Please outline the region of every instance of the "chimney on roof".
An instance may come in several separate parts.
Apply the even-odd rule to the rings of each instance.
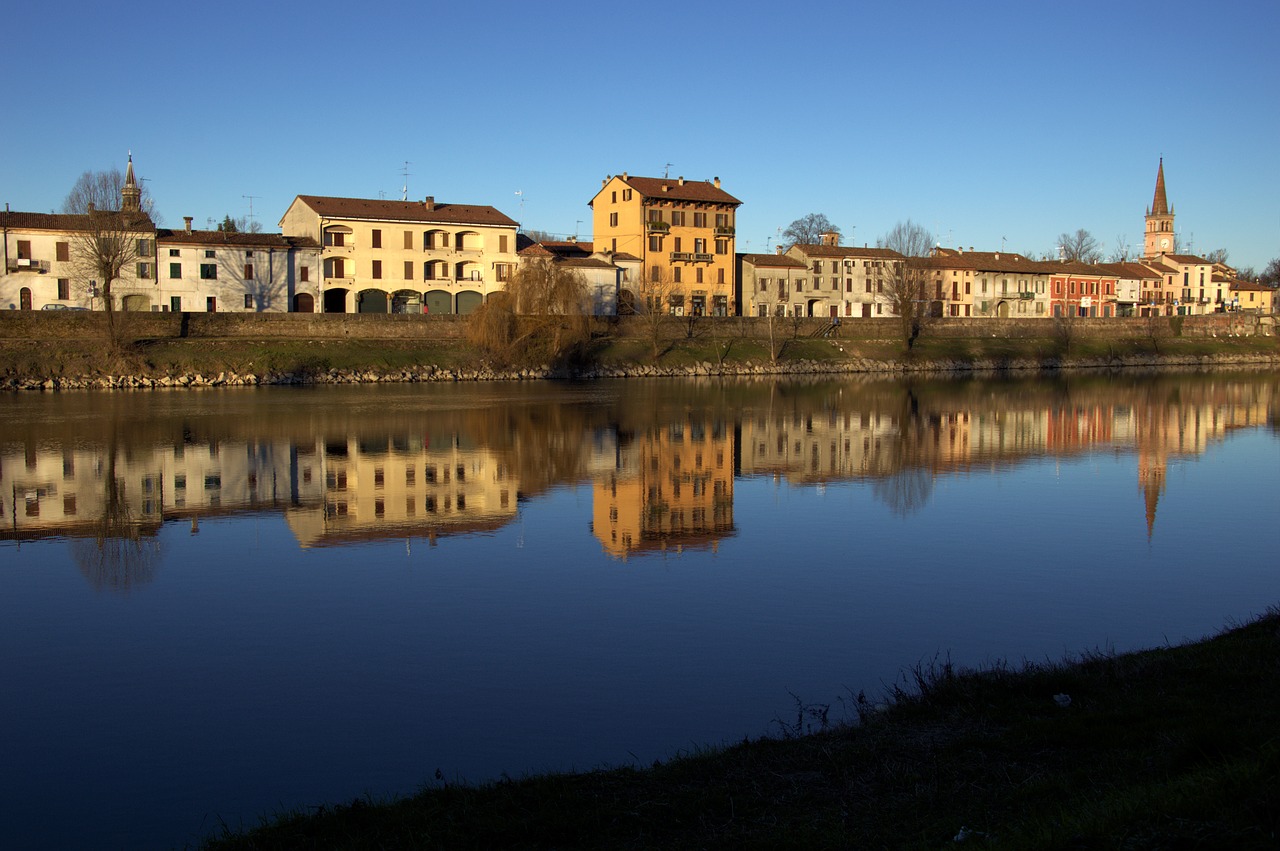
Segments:
[[[621,176],[623,180],[627,180],[628,178],[628,172],[624,171]]]
[[[829,231],[821,234],[820,237],[821,245],[826,246],[839,246],[839,233],[834,231]]]
[[[661,188],[664,193],[669,191],[669,185],[664,183]]]
[[[720,178],[717,176],[713,178],[713,182],[714,186],[718,189],[721,187],[721,183]]]
[[[426,196],[423,203],[426,211],[434,211],[435,207],[435,201],[434,196]]]
[[[780,256],[783,254],[784,249],[782,245],[779,245],[775,247],[776,254]]]
[[[678,185],[683,186],[685,183],[685,179],[683,176],[679,176],[678,179]]]
[[[185,231],[188,235],[192,232],[192,228],[193,216],[184,216],[183,218],[185,225]]]
[[[96,205],[91,201],[87,203],[87,213],[94,213],[96,210]]]

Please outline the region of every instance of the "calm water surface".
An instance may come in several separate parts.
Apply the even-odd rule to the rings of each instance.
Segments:
[[[10,396],[0,399],[0,725],[0,847],[175,847],[283,809],[410,793],[436,776],[473,782],[534,772],[649,763],[695,748],[778,731],[777,719],[794,719],[794,698],[834,705],[862,688],[874,696],[906,666],[941,653],[960,663],[1052,658],[1095,648],[1125,650],[1200,637],[1278,602],[1273,493],[1280,466],[1280,381],[1272,373],[1012,381],[700,381],[412,386]]]

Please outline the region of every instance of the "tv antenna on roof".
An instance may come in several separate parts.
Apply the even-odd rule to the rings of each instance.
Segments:
[[[408,177],[411,176],[411,172],[409,171],[410,161],[404,161],[400,172],[403,178],[402,197],[402,201],[408,201],[408,189],[407,185]]]
[[[515,190],[514,194],[519,198],[520,210],[520,219],[519,224],[523,226],[524,208],[524,194],[522,190]]]
[[[248,228],[252,233],[252,225],[254,224],[255,220],[253,209],[253,201],[262,196],[247,195],[243,195],[241,197],[249,200]]]
[[[669,170],[673,163],[669,162],[665,164],[664,173],[664,179],[667,179],[669,176]]]

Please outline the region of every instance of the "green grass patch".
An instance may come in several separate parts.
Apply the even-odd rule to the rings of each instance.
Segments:
[[[1280,688],[1280,613],[1274,611],[1252,623],[1197,643],[1117,656],[1096,654],[1067,663],[957,671],[947,664],[922,665],[906,673],[883,712],[860,694],[848,702],[862,721],[802,735],[803,728],[828,716],[824,708],[799,706],[796,724],[784,739],[760,739],[651,766],[528,778],[475,786],[440,781],[411,798],[383,803],[356,801],[304,815],[287,815],[245,834],[222,836],[209,849],[339,848],[726,848],[896,848],[986,847],[1056,849],[1107,848],[1275,848],[1280,841],[1280,743],[1274,724]]]

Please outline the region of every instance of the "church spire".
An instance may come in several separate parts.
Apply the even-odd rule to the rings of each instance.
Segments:
[[[1161,156],[1160,160],[1153,202],[1151,210],[1151,215],[1169,215],[1170,212],[1168,207],[1163,169],[1163,160]]]
[[[121,191],[121,210],[126,211],[141,211],[141,191],[137,184],[134,173],[131,155],[130,151],[124,185]]]

